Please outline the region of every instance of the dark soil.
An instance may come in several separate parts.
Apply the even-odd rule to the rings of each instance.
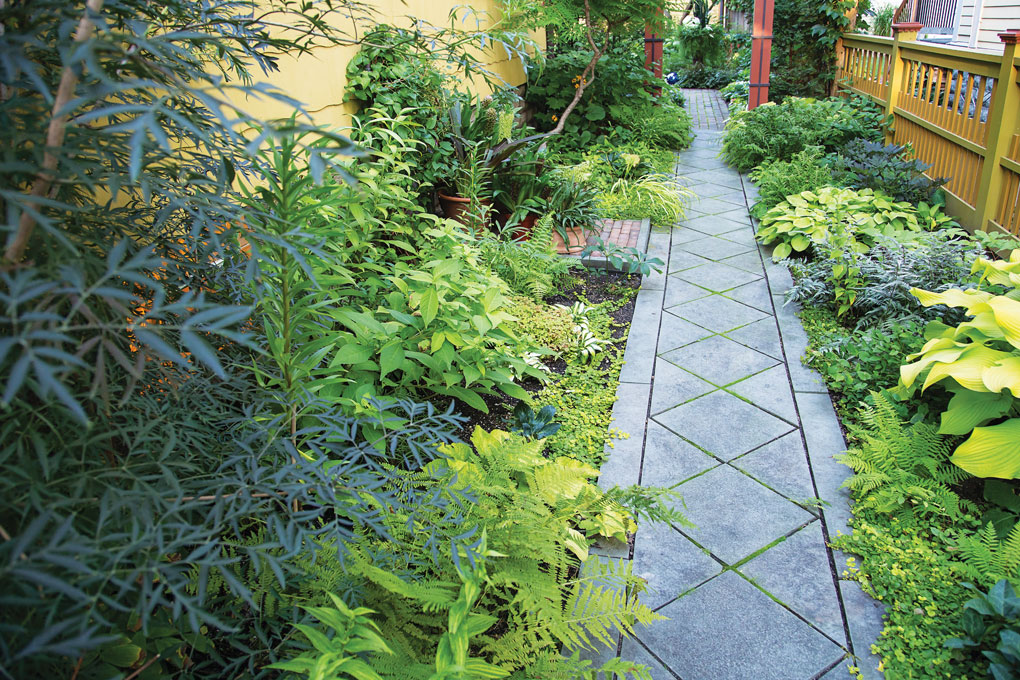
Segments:
[[[616,290],[620,287],[635,289],[640,287],[641,277],[613,272],[608,273],[585,270],[574,274],[577,284],[546,299],[549,304],[571,305],[584,297],[588,304],[597,304],[610,299],[618,299]],[[458,403],[458,412],[467,419],[457,435],[466,441],[477,425],[486,430],[507,429],[510,417],[517,400],[498,392],[491,395],[481,395],[489,410],[489,414]],[[636,295],[609,316],[613,319],[612,334],[613,340],[626,336],[634,311]],[[562,375],[566,369],[565,361],[558,359],[547,365],[554,374]],[[527,392],[537,392],[542,386],[537,380],[528,380],[521,385]],[[608,370],[608,358],[602,366]]]

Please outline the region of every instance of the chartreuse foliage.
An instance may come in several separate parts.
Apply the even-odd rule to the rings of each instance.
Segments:
[[[536,669],[552,669],[569,661],[560,656],[561,649],[580,650],[610,643],[614,629],[627,633],[660,617],[638,601],[643,582],[631,572],[630,561],[602,561],[588,554],[589,541],[598,534],[622,537],[634,528],[632,515],[614,497],[634,502],[634,516],[683,523],[681,515],[665,507],[676,498],[631,490],[608,495],[591,482],[598,471],[570,458],[543,456],[544,439],[528,441],[511,433],[476,429],[469,444],[457,443],[442,447],[444,456],[428,464],[422,472],[406,474],[403,489],[436,493],[452,501],[433,516],[414,516],[388,507],[385,518],[392,540],[365,539],[352,546],[345,564],[348,574],[361,581],[358,600],[376,613],[372,619],[388,649],[367,649],[372,670],[383,678],[416,679],[494,677],[556,677],[556,672],[536,676]],[[350,652],[334,643],[324,652],[304,652],[297,657],[308,661]],[[638,666],[616,662],[614,668],[647,678]],[[444,535],[438,542],[421,529],[428,525]]]
[[[1020,478],[1020,250],[1013,250],[1009,261],[978,259],[973,266],[974,272],[982,272],[979,289],[951,289],[943,293],[933,293],[917,289],[911,290],[925,306],[940,304],[964,309],[970,318],[955,327],[932,321],[925,330],[926,343],[901,370],[901,385],[907,393],[939,384],[954,395],[941,419],[940,433],[971,436],[953,453],[952,461],[977,477]]]
[[[916,208],[908,203],[895,201],[869,189],[857,191],[835,187],[824,187],[815,191],[805,191],[788,197],[764,215],[756,237],[765,245],[776,243],[772,258],[777,261],[795,253],[800,253],[837,239],[846,242],[845,249],[863,253],[881,236],[908,241],[912,240],[912,233],[933,229],[944,224],[944,219],[937,207],[923,205]]]
[[[1020,673],[1020,601],[1012,585],[1007,580],[1000,580],[985,593],[971,584],[964,584],[977,595],[965,604],[963,626],[967,637],[950,639],[945,645],[951,648],[978,648],[990,663],[988,673],[996,680],[1014,680]]]

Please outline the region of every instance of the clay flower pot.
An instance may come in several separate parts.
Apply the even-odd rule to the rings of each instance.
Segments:
[[[438,191],[438,197],[445,217],[463,224],[468,224],[468,217],[464,214],[468,211],[471,199],[446,194],[442,191]],[[484,206],[491,206],[491,199],[479,199],[480,204]]]

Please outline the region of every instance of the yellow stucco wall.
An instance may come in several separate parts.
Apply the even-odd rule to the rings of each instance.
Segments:
[[[358,51],[358,46],[345,46],[317,50],[313,53],[280,61],[280,70],[263,79],[304,104],[316,123],[333,127],[341,127],[348,124],[353,107],[342,103],[346,81],[345,75],[348,62]],[[370,0],[369,4],[376,8],[375,23],[388,23],[398,26],[408,27],[412,25],[411,16],[439,27],[450,27],[449,11],[455,6],[468,4],[479,13],[486,13],[491,21],[500,16],[496,0],[476,0],[466,3],[462,0]],[[494,54],[489,69],[513,86],[525,83],[525,73],[519,60],[509,61]],[[290,116],[292,112],[288,107],[273,101],[253,99],[244,104],[246,109],[260,118],[281,118]],[[466,31],[476,28],[476,16],[462,23]],[[484,83],[470,87],[486,95]],[[350,22],[338,25],[352,35]],[[366,25],[358,26],[358,35],[364,33]],[[541,36],[533,36],[544,46]],[[466,16],[462,8],[459,15]]]

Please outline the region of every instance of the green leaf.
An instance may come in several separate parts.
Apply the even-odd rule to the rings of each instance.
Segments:
[[[1020,418],[1014,418],[1003,423],[988,427],[977,427],[966,441],[958,447],[951,458],[952,462],[971,474],[980,477],[994,477],[1006,479],[1015,479],[1020,477]]]
[[[606,111],[604,107],[598,104],[592,104],[588,106],[585,115],[586,119],[593,122],[605,119],[606,115]]]
[[[393,340],[382,347],[380,354],[380,378],[384,377],[389,373],[400,368],[405,358],[402,340]]]
[[[337,365],[344,364],[351,365],[363,363],[371,359],[374,354],[374,348],[364,345],[356,343],[348,343],[341,347],[331,363],[331,365]]]
[[[120,644],[102,648],[100,652],[100,657],[103,661],[119,668],[128,668],[135,664],[139,659],[143,652],[141,647],[131,644]]]
[[[438,311],[438,307],[439,303],[437,291],[433,288],[429,288],[422,296],[421,301],[419,306],[424,324],[427,326],[434,320]]]
[[[947,409],[941,416],[941,425],[938,431],[940,434],[959,435],[967,434],[976,427],[995,418],[1000,417],[1010,410],[1013,400],[1010,395],[966,390],[957,392],[950,402]]]

